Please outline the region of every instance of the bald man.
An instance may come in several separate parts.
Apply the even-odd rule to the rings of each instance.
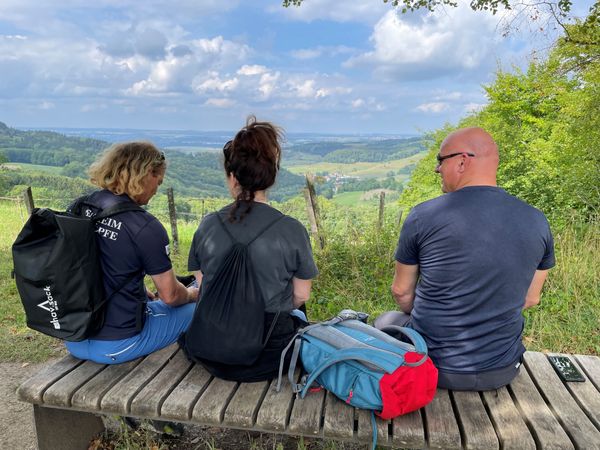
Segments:
[[[496,176],[499,160],[497,147],[491,136],[481,128],[463,128],[448,135],[441,145],[435,170],[441,177],[443,195],[415,206],[404,222],[395,256],[396,264],[392,293],[401,311],[386,312],[375,321],[375,327],[384,328],[388,325],[410,326],[422,334],[427,342],[430,356],[439,370],[438,387],[457,390],[490,390],[506,385],[517,375],[525,349],[521,341],[524,322],[522,310],[538,304],[548,269],[554,266],[553,240],[547,220],[541,212],[497,187]]]

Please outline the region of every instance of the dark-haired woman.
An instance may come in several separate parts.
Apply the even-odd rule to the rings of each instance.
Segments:
[[[202,361],[210,372],[221,378],[244,381],[257,381],[271,378],[277,374],[281,351],[293,336],[298,327],[306,317],[298,310],[309,298],[312,280],[318,273],[313,258],[308,233],[301,223],[267,204],[267,191],[275,182],[281,159],[280,129],[268,122],[258,122],[251,116],[247,123],[223,149],[225,174],[230,192],[235,201],[217,212],[207,215],[200,224],[195,234],[189,256],[188,269],[194,271],[201,288],[200,301],[202,303],[202,293],[208,290],[219,267],[233,245],[232,238],[244,244],[256,238],[248,248],[248,256],[256,278],[255,282],[265,302],[264,335],[277,317],[266,345],[255,364],[249,366],[225,364],[221,361]],[[255,238],[267,226],[266,231]],[[236,330],[230,330],[233,336]]]

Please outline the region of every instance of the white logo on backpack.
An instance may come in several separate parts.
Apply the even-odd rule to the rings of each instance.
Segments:
[[[49,285],[43,288],[47,299],[43,302],[37,305],[39,307],[49,312],[51,317],[50,323],[54,326],[55,329],[61,329],[61,327],[58,318],[57,312],[59,308],[57,303],[53,297],[51,290]]]

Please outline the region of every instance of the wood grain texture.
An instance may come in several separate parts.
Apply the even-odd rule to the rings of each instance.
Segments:
[[[101,400],[101,410],[104,412],[124,415],[129,414],[131,402],[137,393],[152,380],[175,353],[177,349],[176,343],[147,356],[130,372],[117,384],[111,388]]]
[[[132,399],[130,410],[133,415],[144,417],[159,417],[162,403],[189,370],[192,364],[187,358],[183,351],[180,350],[171,358],[163,369],[143,387],[141,391]]]
[[[425,442],[424,426],[422,418],[421,409],[395,418],[393,419],[392,432],[392,442],[395,447],[418,449],[425,447]]]
[[[117,364],[113,365],[109,365],[103,370],[78,389],[73,395],[71,402],[72,406],[81,409],[94,411],[100,409],[101,400],[105,394],[137,365],[141,362],[141,358],[125,363]]]
[[[594,384],[594,379],[600,380],[600,358],[591,356],[583,359],[581,363],[577,356],[571,359],[584,375],[586,375],[587,381],[583,383],[567,383],[572,394],[577,400],[581,407],[585,412],[588,417],[597,428],[600,429],[600,395],[599,384]],[[593,362],[595,357],[597,364],[594,370]],[[587,367],[583,364],[588,363]]]
[[[18,388],[17,393],[20,400],[31,403],[38,404],[42,403],[43,395],[47,388],[79,365],[84,362],[69,355],[63,358],[54,364],[45,368],[40,372],[25,382]]]
[[[600,357],[596,356],[584,355],[575,355],[575,358],[580,365],[583,369],[588,378],[595,386],[600,391]]]
[[[508,389],[512,392],[520,409],[522,415],[529,424],[537,444],[539,450],[559,449],[570,450],[575,449],[569,438],[551,411],[546,404],[530,377],[526,369],[522,367],[519,374],[511,383]]]
[[[259,429],[267,431],[281,432],[285,430],[294,400],[295,395],[292,391],[290,384],[286,376],[282,381],[280,392],[276,392],[276,382],[274,379],[268,390],[257,415],[255,426]],[[296,381],[299,376],[299,370],[295,374]]]
[[[161,407],[160,412],[161,418],[184,421],[187,421],[191,419],[193,407],[199,397],[206,388],[212,377],[201,365],[196,364],[179,384],[175,388],[164,401]]]
[[[222,380],[214,378],[200,397],[193,409],[192,414],[193,420],[203,425],[220,425],[222,421],[225,410],[238,385],[236,382]]]
[[[453,450],[461,448],[461,440],[459,428],[453,411],[449,394],[447,390],[438,388],[435,396],[432,402],[428,404],[425,408],[426,425],[429,442],[428,443],[430,447],[436,449]]]
[[[326,390],[321,390],[317,392],[308,392],[303,400],[300,396],[295,399],[290,417],[288,429],[291,433],[300,434],[310,436],[318,436],[321,432],[320,427],[323,402],[325,397]]]
[[[500,444],[493,426],[478,392],[470,392],[456,391],[451,394],[454,399],[460,428],[464,437],[464,445],[466,450],[477,450],[492,449],[496,450],[500,448]]]
[[[525,352],[525,363],[537,387],[541,391],[569,436],[577,447],[588,450],[600,449],[600,432],[592,423],[571,395],[550,364],[546,356],[541,353]]]
[[[371,411],[357,409],[356,411],[358,424],[357,437],[360,441],[367,442],[371,442],[373,437],[373,428],[371,416]],[[389,425],[390,421],[376,417],[377,437],[377,445],[385,446],[389,446]]]
[[[491,391],[483,391],[483,397],[491,419],[503,450],[534,450],[536,446],[535,442],[525,422],[513,401],[506,387]]]
[[[65,407],[71,406],[71,399],[75,391],[97,374],[103,370],[106,366],[89,361],[85,361],[84,363],[78,366],[73,370],[66,374],[47,389],[43,396],[44,404]]]
[[[323,433],[325,438],[340,439],[352,439],[354,435],[354,416],[355,412],[354,408],[348,405],[339,399],[334,395],[328,392],[326,395],[324,415]]]
[[[255,383],[243,383],[239,386],[224,412],[223,425],[247,428],[252,428],[254,424],[260,405],[261,406],[262,400],[270,386],[270,382],[259,382]]]

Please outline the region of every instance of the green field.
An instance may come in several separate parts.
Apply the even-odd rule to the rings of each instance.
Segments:
[[[331,201],[320,198],[322,225],[327,244],[323,250],[314,247],[315,259],[321,275],[314,281],[312,299],[307,305],[309,316],[314,320],[321,320],[336,314],[340,309],[351,308],[370,313],[372,318],[384,311],[395,308],[389,290],[393,274],[393,253],[398,239],[399,227],[397,220],[400,210],[397,202],[386,202],[384,226],[382,230],[376,227],[378,206],[376,201],[361,201],[362,192],[342,193]],[[600,354],[600,335],[597,331],[600,323],[600,301],[597,290],[600,283],[600,228],[598,220],[587,224],[572,223],[555,232],[556,255],[557,265],[550,272],[540,305],[525,312],[526,322],[524,340],[527,349],[590,354]],[[16,202],[0,200],[0,287],[4,295],[0,307],[0,361],[13,361],[28,362],[41,361],[64,353],[64,347],[60,341],[42,335],[27,328],[14,280],[9,276],[12,269],[11,245],[27,218],[23,206]],[[179,221],[180,252],[172,257],[176,273],[186,273],[187,257],[193,235],[198,226],[200,202],[186,199],[192,206],[192,217],[187,221]],[[306,223],[304,198],[299,197],[274,206]],[[158,202],[152,210],[170,232],[170,227]],[[220,208],[226,200],[216,199],[205,204],[206,212]],[[147,283],[152,289],[152,282],[148,277]]]
[[[41,165],[25,163],[6,163],[5,166],[14,170],[22,170],[28,172],[42,172],[55,175],[60,175],[62,167],[54,166]]]
[[[323,162],[311,164],[297,165],[285,167],[292,173],[302,175],[308,173],[314,174],[323,172],[334,173],[360,178],[385,178],[390,171],[397,171],[406,166],[417,162],[425,156],[426,151],[407,158],[382,162],[356,162],[351,164]]]

